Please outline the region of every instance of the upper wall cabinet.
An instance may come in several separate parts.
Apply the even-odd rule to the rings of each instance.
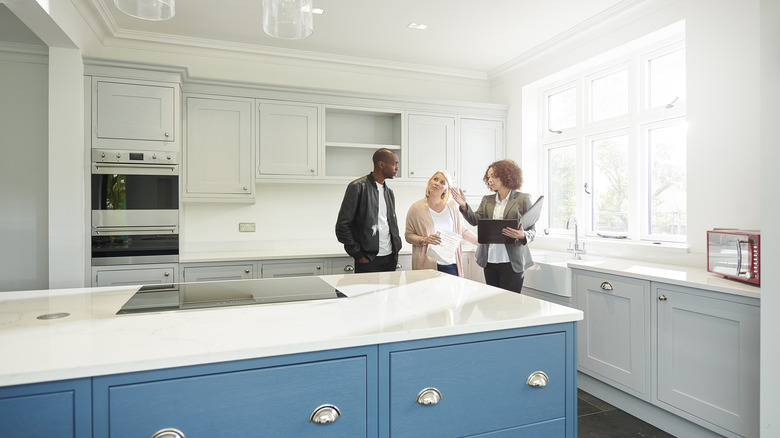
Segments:
[[[92,148],[146,150],[179,152],[179,85],[173,83],[121,80],[97,77],[93,79],[92,96],[92,144]]]
[[[455,130],[456,120],[454,116],[443,116],[411,114],[408,117],[408,160],[406,164],[407,170],[405,174],[411,180],[427,181],[437,170],[447,170],[453,179],[457,181],[459,176],[457,170],[455,153],[456,147]]]
[[[259,129],[258,178],[313,178],[319,176],[318,154],[319,134],[319,109],[317,105],[280,102],[259,102]]]
[[[184,148],[183,183],[183,199],[191,201],[245,202],[254,203],[255,197],[253,146],[254,131],[253,122],[253,99],[227,98],[219,98],[207,96],[186,96],[186,140]]]
[[[473,200],[478,203],[482,196],[491,193],[483,181],[487,167],[494,162],[505,157],[504,134],[504,120],[460,118],[460,163],[461,173],[459,179],[460,186],[464,191],[470,202]]]
[[[380,148],[392,149],[402,161],[402,110],[383,110],[361,109],[342,107],[325,107],[324,129],[325,133],[324,154],[325,177],[346,178],[355,178],[370,173],[373,168],[372,158],[375,151]]]

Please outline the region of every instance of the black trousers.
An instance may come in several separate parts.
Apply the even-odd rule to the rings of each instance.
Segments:
[[[524,272],[516,273],[512,268],[510,263],[487,263],[484,269],[484,273],[486,282],[489,285],[505,289],[517,293],[521,293],[524,277]]]
[[[361,263],[355,259],[355,273],[384,272],[395,271],[397,266],[396,257],[392,254],[385,256],[381,256],[375,257],[372,261],[365,263]]]

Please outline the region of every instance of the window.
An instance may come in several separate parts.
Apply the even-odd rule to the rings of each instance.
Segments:
[[[539,135],[542,178],[547,201],[547,226],[553,231],[563,232],[567,219],[576,215],[581,230],[590,235],[622,236],[634,240],[681,242],[686,241],[687,225],[686,186],[685,53],[684,42],[679,38],[674,41],[643,48],[559,80],[554,84],[539,89],[542,119]]]

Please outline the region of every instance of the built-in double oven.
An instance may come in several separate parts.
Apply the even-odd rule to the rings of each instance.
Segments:
[[[174,152],[111,150],[93,149],[91,167],[91,254],[92,266],[125,265],[159,263],[179,263],[179,171],[178,154]]]

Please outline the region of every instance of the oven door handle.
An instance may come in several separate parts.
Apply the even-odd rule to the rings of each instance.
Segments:
[[[111,174],[115,173],[122,174],[141,174],[164,175],[178,175],[179,171],[178,165],[137,164],[127,165],[129,164],[109,163],[92,163],[92,173],[99,174]]]
[[[132,235],[155,234],[177,234],[177,226],[170,225],[172,226],[138,226],[134,227],[116,226],[97,226],[92,228],[92,235]]]

